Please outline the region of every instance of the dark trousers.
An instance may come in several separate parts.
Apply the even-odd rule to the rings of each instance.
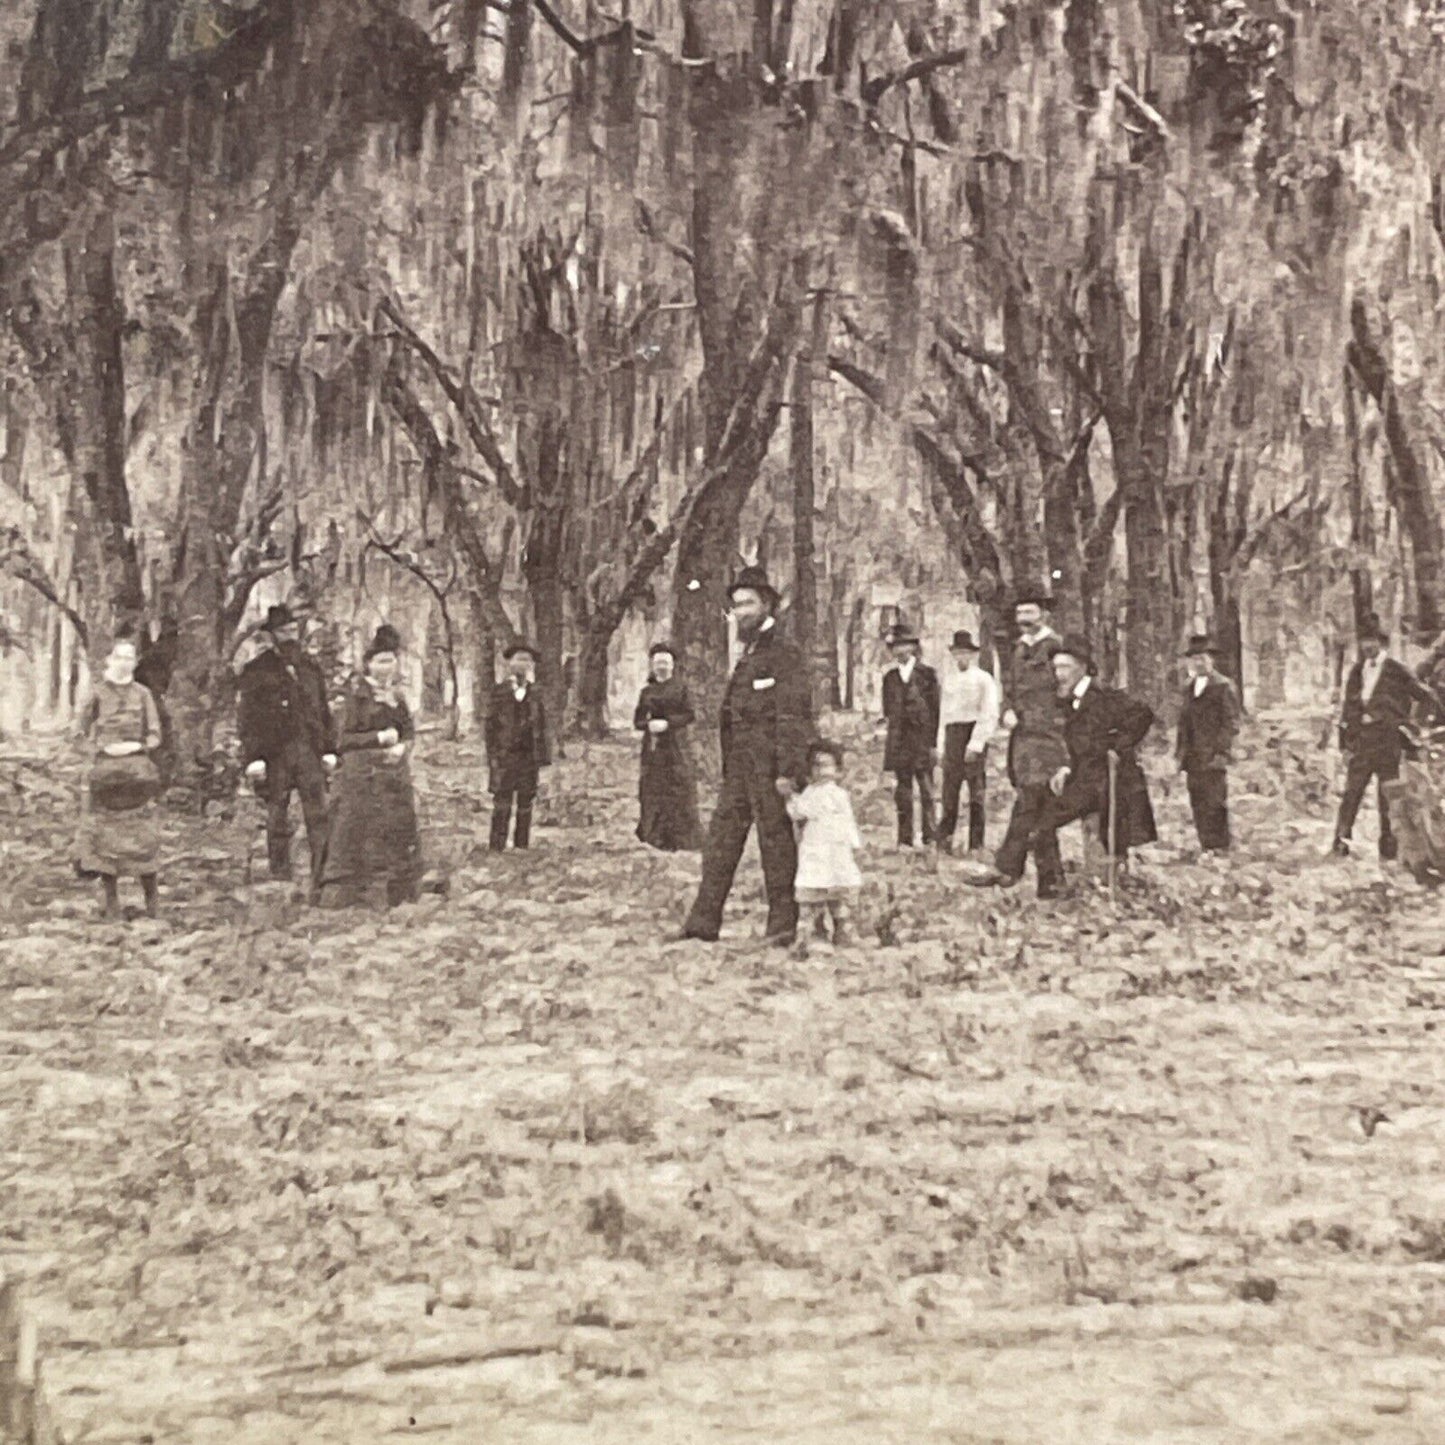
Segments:
[[[268,759],[265,783],[267,807],[266,827],[269,871],[273,878],[291,878],[292,872],[290,844],[292,831],[289,813],[290,794],[294,789],[300,797],[311,861],[311,875],[314,879],[324,854],[327,817],[326,777],[320,758],[302,743],[292,742],[279,755]]]
[[[490,831],[490,848],[494,851],[505,850],[511,826],[513,845],[519,849],[529,848],[532,816],[539,775],[536,767],[515,767],[505,769],[494,792]],[[515,823],[512,827],[513,804],[515,804]]]
[[[1397,855],[1397,846],[1382,784],[1398,778],[1401,754],[1400,746],[1371,741],[1349,752],[1345,785],[1335,831],[1337,839],[1349,839],[1366,790],[1372,778],[1378,779],[1378,802],[1380,819],[1379,854],[1382,859],[1391,860]]]
[[[1222,768],[1201,768],[1187,771],[1186,778],[1189,799],[1200,846],[1207,851],[1227,851],[1231,844],[1227,799],[1227,771]]]
[[[914,830],[913,792],[916,783],[921,815],[921,829],[922,841],[925,845],[931,843],[934,837],[934,805],[932,769],[926,767],[895,769],[895,798],[898,822],[898,839],[900,844],[912,846]]]
[[[983,754],[969,760],[966,752],[975,724],[968,722],[945,726],[941,803],[942,813],[938,831],[941,841],[951,841],[957,828],[962,787],[967,782],[968,789],[969,849],[977,849],[983,846],[985,838],[985,804],[986,766]]]
[[[714,940],[720,931],[723,911],[750,828],[756,824],[768,906],[767,934],[771,938],[791,938],[797,930],[798,910],[794,892],[797,858],[794,829],[770,772],[735,763],[725,769],[718,800],[704,844],[701,885],[683,931],[691,936]]]
[[[1016,790],[1013,808],[1005,836],[996,856],[995,865],[998,871],[1013,879],[1022,878],[1029,851],[1033,852],[1039,887],[1045,891],[1057,890],[1063,882],[1062,863],[1056,833],[1057,824],[1045,828],[1044,823],[1054,812],[1055,799],[1047,783],[1019,785]]]

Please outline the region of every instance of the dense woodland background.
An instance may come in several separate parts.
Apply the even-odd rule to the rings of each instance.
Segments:
[[[84,660],[123,625],[142,623],[187,770],[202,765],[230,708],[229,678],[264,603],[287,596],[317,617],[319,646],[340,669],[383,615],[408,635],[420,697],[467,728],[475,722],[497,647],[521,634],[540,645],[540,679],[567,731],[598,733],[637,683],[647,640],[670,634],[706,699],[727,665],[722,586],[740,558],[763,560],[785,587],[792,629],[818,660],[819,702],[847,707],[868,697],[883,625],[901,608],[938,651],[955,624],[997,633],[1014,587],[1052,582],[1064,625],[1089,631],[1114,674],[1166,707],[1183,634],[1213,626],[1255,707],[1331,689],[1357,613],[1376,609],[1423,655],[1445,627],[1439,499],[1445,440],[1439,328],[1445,213],[1440,144],[1445,5],[1374,0],[103,0],[11,0],[0,17],[0,610],[6,726],[65,720],[84,685]]]

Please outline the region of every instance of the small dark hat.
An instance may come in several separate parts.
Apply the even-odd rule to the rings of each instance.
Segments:
[[[839,744],[825,739],[816,739],[809,744],[807,752],[807,759],[810,769],[814,760],[819,756],[830,756],[841,769],[843,762],[843,750]]]
[[[1066,654],[1073,657],[1084,665],[1086,669],[1092,670],[1094,663],[1092,648],[1087,638],[1079,634],[1069,634],[1062,638],[1060,642],[1053,647],[1052,656]]]
[[[904,644],[920,644],[920,639],[915,629],[906,623],[900,621],[890,627],[886,636],[886,641],[889,646]]]
[[[951,643],[951,650],[965,650],[977,652],[981,650],[970,630],[959,630],[954,632]]]
[[[382,653],[399,653],[403,646],[401,637],[396,628],[384,622],[377,629],[364,654],[364,661],[368,661],[373,657]]]
[[[1197,633],[1191,635],[1184,649],[1183,655],[1187,657],[1207,654],[1217,656],[1222,650],[1209,634]]]
[[[1023,588],[1014,596],[1012,604],[1014,608],[1025,605],[1033,605],[1050,611],[1054,606],[1054,599],[1046,590],[1038,588]]]
[[[727,593],[729,600],[740,590],[751,590],[755,592],[772,606],[776,607],[780,601],[780,595],[770,582],[764,569],[757,566],[744,566],[730,584]]]
[[[1371,640],[1387,642],[1389,636],[1388,631],[1382,624],[1377,615],[1371,614],[1358,626],[1358,637],[1360,641]]]
[[[293,624],[299,621],[285,603],[279,603],[269,606],[261,626],[261,630],[272,632]]]
[[[676,660],[677,655],[675,649],[667,642],[659,641],[652,644],[649,650],[649,657],[664,654],[669,656]]]
[[[537,655],[533,647],[523,642],[518,641],[511,644],[503,650],[503,660],[509,660],[515,656],[525,654],[535,663],[537,659]]]

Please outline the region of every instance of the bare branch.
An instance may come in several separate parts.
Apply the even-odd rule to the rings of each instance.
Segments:
[[[575,34],[548,0],[533,0],[534,6],[545,22],[564,43],[579,57],[587,57],[599,49],[609,45],[637,40],[650,42],[655,39],[653,33],[625,22],[612,30],[592,37],[583,37]]]
[[[83,618],[61,596],[58,588],[40,561],[34,554],[20,529],[14,526],[0,527],[0,571],[28,586],[61,612],[71,623],[84,647],[89,648],[89,633]]]
[[[1142,99],[1131,87],[1121,80],[1115,80],[1115,94],[1134,118],[1147,126],[1162,140],[1167,141],[1170,137],[1170,132],[1166,122],[1157,110]]]
[[[862,98],[867,105],[876,106],[886,92],[893,88],[927,76],[942,68],[962,64],[970,58],[971,52],[967,47],[958,47],[943,52],[918,58],[899,70],[886,73],[869,81],[862,89]]]

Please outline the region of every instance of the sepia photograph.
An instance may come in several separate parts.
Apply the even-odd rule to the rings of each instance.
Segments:
[[[0,1445],[1438,1445],[1445,1436],[1445,0],[0,0]]]

